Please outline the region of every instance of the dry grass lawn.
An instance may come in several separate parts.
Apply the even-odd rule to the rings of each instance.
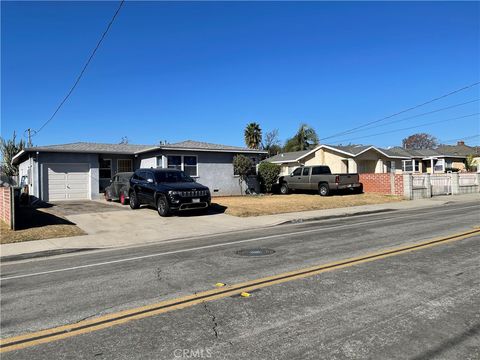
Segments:
[[[266,215],[302,211],[327,209],[356,206],[394,202],[400,201],[404,198],[400,196],[385,195],[370,193],[356,195],[352,194],[346,195],[339,195],[324,197],[312,194],[303,194],[252,196],[216,197],[212,201],[221,206],[226,207],[225,213],[231,215],[243,217]]]
[[[0,220],[0,243],[3,244],[28,241],[82,235],[87,234],[74,224],[59,215],[51,213],[46,209],[42,209],[22,208],[17,219],[19,229],[15,231],[9,229],[9,226]]]
[[[86,234],[85,232],[75,225],[49,225],[42,227],[14,231],[9,229],[9,227],[2,221],[0,221],[0,229],[1,233],[0,236],[1,244],[13,243],[18,242],[37,240],[74,236]]]

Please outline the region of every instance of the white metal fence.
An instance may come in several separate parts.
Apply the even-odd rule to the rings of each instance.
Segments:
[[[425,188],[426,186],[426,176],[424,175],[413,175],[412,178],[412,185],[414,189],[418,189]]]
[[[462,186],[468,186],[479,185],[475,182],[477,181],[477,177],[476,174],[459,174],[459,185]]]
[[[452,193],[452,180],[450,175],[433,175],[430,177],[431,189],[431,194],[432,196],[443,195],[447,195]]]

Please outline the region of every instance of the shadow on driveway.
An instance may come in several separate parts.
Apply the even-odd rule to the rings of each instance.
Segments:
[[[76,225],[70,221],[47,210],[43,211],[37,208],[29,207],[20,207],[17,209],[16,220],[16,230],[22,230],[27,229],[47,226],[52,225]]]

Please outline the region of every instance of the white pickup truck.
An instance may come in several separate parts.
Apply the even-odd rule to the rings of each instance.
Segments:
[[[341,190],[349,190],[355,193],[363,193],[363,185],[359,181],[359,174],[332,174],[330,168],[327,166],[303,166],[297,168],[289,175],[280,177],[279,180],[280,190],[281,194],[287,194],[292,190],[317,190],[321,196],[328,196],[332,191]]]

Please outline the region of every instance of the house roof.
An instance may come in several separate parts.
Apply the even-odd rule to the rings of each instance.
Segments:
[[[439,145],[437,149],[440,153],[444,154],[457,155],[463,156],[474,155],[480,155],[480,149],[478,146],[472,147],[465,145],[460,145],[456,144],[458,145]]]
[[[144,145],[122,144],[109,144],[103,143],[81,142],[74,143],[63,144],[53,145],[39,146],[27,148],[25,150],[30,152],[34,151],[55,152],[70,152],[93,153],[107,153],[130,154],[134,154],[139,151],[154,147],[153,145]]]
[[[372,145],[350,146],[335,146],[322,144],[318,146],[313,149],[302,151],[282,153],[266,159],[266,161],[276,163],[282,163],[293,162],[298,161],[308,155],[322,148],[328,149],[334,151],[344,154],[351,157],[355,157],[371,149],[381,153],[387,157],[400,158],[409,158],[411,155],[405,155],[400,153],[390,152],[386,149],[378,148]]]
[[[371,145],[363,145],[343,146],[331,146],[330,144],[330,147],[353,155],[357,155],[374,146]]]
[[[26,148],[13,157],[12,162],[14,164],[18,163],[23,154],[30,152],[54,152],[77,153],[119,154],[124,155],[133,155],[156,150],[184,150],[199,151],[222,152],[233,152],[252,153],[256,154],[267,153],[266,151],[233,146],[223,145],[188,140],[182,142],[170,144],[154,145],[115,144],[84,142],[80,142],[65,144],[39,146]]]
[[[452,157],[463,158],[470,154],[480,154],[480,149],[477,147],[471,147],[463,145],[449,146],[440,146],[436,149],[419,149],[415,150],[411,149],[405,149],[401,147],[383,148],[376,147],[372,145],[334,146],[322,144],[313,149],[309,150],[293,152],[282,153],[266,159],[267,162],[282,163],[295,162],[316,151],[323,148],[342,153],[348,156],[355,157],[371,149],[380,153],[387,157],[392,158],[408,159],[413,158],[444,157]]]
[[[150,149],[138,151],[141,152],[145,152],[158,149],[167,150],[188,150],[205,151],[209,151],[216,152],[214,151],[225,152],[232,152],[255,153],[262,153],[266,154],[268,152],[262,150],[226,145],[216,144],[204,142],[195,141],[191,140],[187,140],[181,142],[169,144],[164,144]]]
[[[266,160],[266,161],[271,162],[293,162],[300,158],[301,158],[307,154],[311,150],[305,150],[303,151],[289,152],[278,154],[274,156],[267,159]]]

